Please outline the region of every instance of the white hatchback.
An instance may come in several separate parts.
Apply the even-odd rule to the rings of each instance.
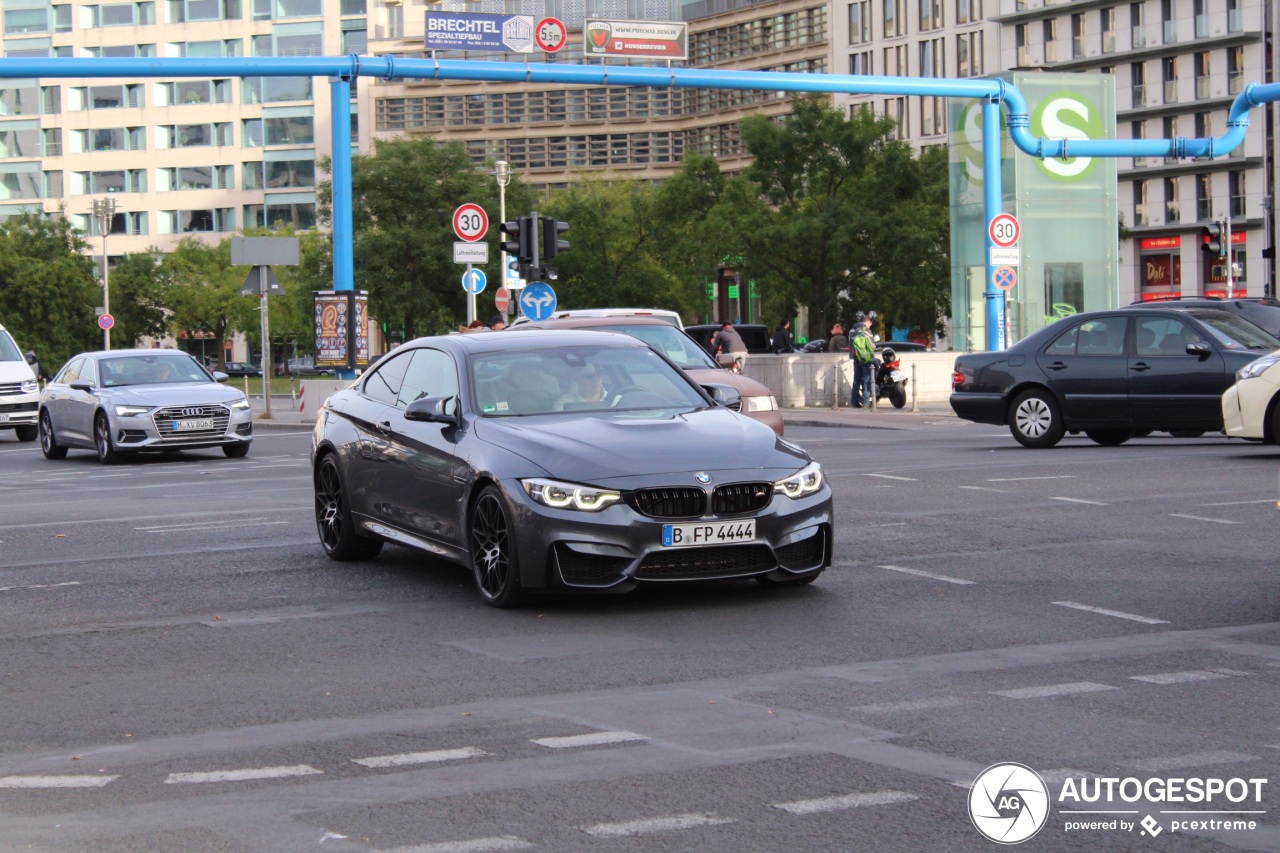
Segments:
[[[1225,434],[1229,437],[1280,444],[1280,349],[1254,361],[1237,371],[1235,383],[1223,393],[1221,402]]]
[[[0,324],[0,430],[14,430],[19,441],[29,442],[36,440],[39,394],[37,378],[14,340],[4,327]]]

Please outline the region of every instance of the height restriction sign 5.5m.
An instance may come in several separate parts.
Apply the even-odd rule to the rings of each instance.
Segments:
[[[554,53],[562,49],[566,42],[567,33],[566,28],[562,21],[553,17],[548,17],[540,20],[536,26],[534,35],[536,45],[545,52]]]
[[[1018,244],[1020,236],[1020,226],[1017,219],[1012,214],[1002,213],[992,218],[989,224],[988,233],[991,240],[996,246],[1004,248],[1012,247]]]

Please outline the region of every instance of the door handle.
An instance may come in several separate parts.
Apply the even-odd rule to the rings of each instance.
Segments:
[[[1068,366],[1060,361],[1058,361],[1051,364],[1047,365],[1047,369],[1054,370],[1060,370],[1064,369]]]
[[[1143,362],[1138,362],[1138,363],[1131,365],[1131,370],[1138,371],[1145,371],[1150,369],[1150,367],[1147,363]]]
[[[383,421],[375,424],[374,427],[377,432],[382,435],[390,435],[393,430],[389,421]]]

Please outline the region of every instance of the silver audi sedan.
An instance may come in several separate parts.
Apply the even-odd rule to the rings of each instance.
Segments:
[[[134,349],[83,353],[70,359],[41,393],[38,426],[42,452],[49,459],[64,459],[70,447],[95,450],[101,463],[112,464],[129,454],[220,447],[228,458],[245,457],[252,441],[252,412],[243,392],[224,385],[228,375],[209,372],[186,353],[174,350]]]

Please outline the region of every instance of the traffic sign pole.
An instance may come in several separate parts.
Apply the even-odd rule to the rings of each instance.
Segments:
[[[469,326],[476,318],[477,309],[476,298],[476,294],[472,291],[470,287],[466,287],[467,293],[467,325]],[[468,263],[463,278],[469,282],[473,268],[472,264]]]

